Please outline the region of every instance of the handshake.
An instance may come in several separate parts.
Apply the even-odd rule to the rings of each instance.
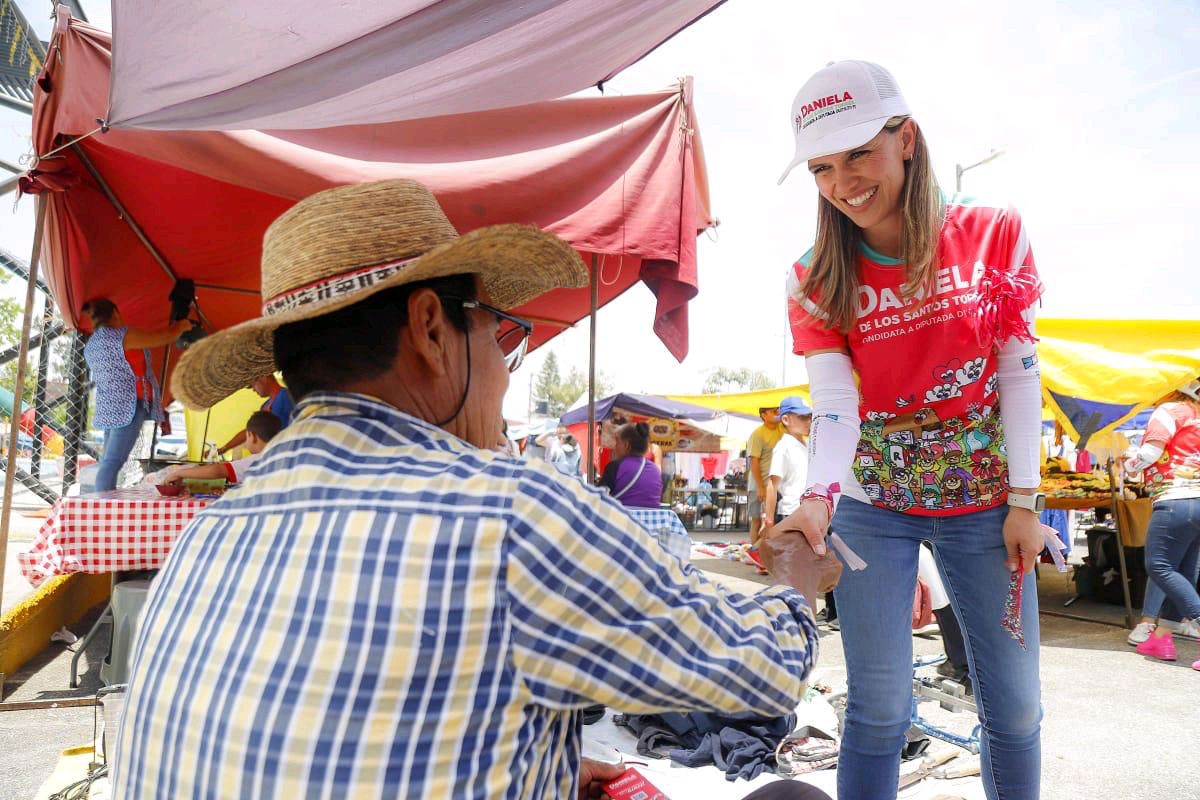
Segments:
[[[815,610],[815,599],[819,595],[832,590],[839,582],[843,569],[843,563],[824,542],[824,535],[807,529],[813,528],[807,509],[803,506],[796,513],[773,526],[764,526],[759,552],[767,569],[777,580],[798,590]],[[823,523],[813,530],[828,530],[828,516],[824,515]],[[821,543],[817,546],[810,544],[813,538]]]

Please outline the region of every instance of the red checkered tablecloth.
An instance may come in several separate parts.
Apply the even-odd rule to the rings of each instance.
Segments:
[[[128,570],[156,569],[163,563],[175,539],[209,501],[192,497],[163,497],[153,487],[147,486],[61,499],[55,503],[29,549],[17,557],[22,574],[35,586],[53,575],[80,572],[97,574]]]

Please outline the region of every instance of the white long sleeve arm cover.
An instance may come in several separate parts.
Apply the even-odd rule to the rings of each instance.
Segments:
[[[854,379],[850,357],[843,353],[825,353],[806,357],[805,362],[811,388],[813,415],[809,446],[810,454],[808,481],[809,487],[819,484],[828,487],[835,483],[845,482],[849,474],[860,436],[859,395]]]
[[[1165,448],[1162,443],[1143,443],[1136,452],[1132,459],[1128,460],[1125,465],[1126,471],[1133,473],[1139,472],[1156,463],[1160,458]]]
[[[1041,412],[1042,400],[1039,368],[1035,342],[1026,342],[1011,338],[1003,345],[998,354],[997,369],[1000,417],[1005,436],[1009,471],[1009,485],[1014,488],[1037,488],[1040,484]],[[1036,304],[1025,310],[1023,317],[1028,321],[1030,335],[1035,334]]]

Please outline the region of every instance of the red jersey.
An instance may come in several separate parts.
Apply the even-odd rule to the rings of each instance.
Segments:
[[[1200,497],[1200,413],[1188,402],[1170,402],[1163,404],[1156,409],[1148,422],[1143,442],[1163,446],[1163,453],[1157,462],[1144,470],[1144,478],[1151,495],[1156,499],[1170,499]]]
[[[995,353],[1001,343],[990,339],[986,323],[998,306],[998,296],[1006,291],[1009,310],[1023,311],[1039,299],[1042,288],[1020,217],[1013,209],[981,205],[956,197],[949,202],[939,241],[940,267],[932,297],[922,293],[906,302],[902,297],[905,265],[864,247],[858,264],[859,302],[857,322],[847,335],[822,326],[823,314],[812,298],[799,296],[799,287],[810,263],[811,251],[796,263],[789,278],[789,313],[795,353],[832,348],[847,348],[860,381],[861,436],[852,472],[842,490],[846,495],[892,510],[930,516],[959,514],[998,506],[1007,498],[1008,474],[999,411]]]

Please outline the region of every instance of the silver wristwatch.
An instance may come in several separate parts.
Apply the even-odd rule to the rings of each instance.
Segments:
[[[1039,492],[1030,495],[1011,492],[1008,494],[1007,505],[1028,510],[1039,514],[1046,508],[1046,494]]]

